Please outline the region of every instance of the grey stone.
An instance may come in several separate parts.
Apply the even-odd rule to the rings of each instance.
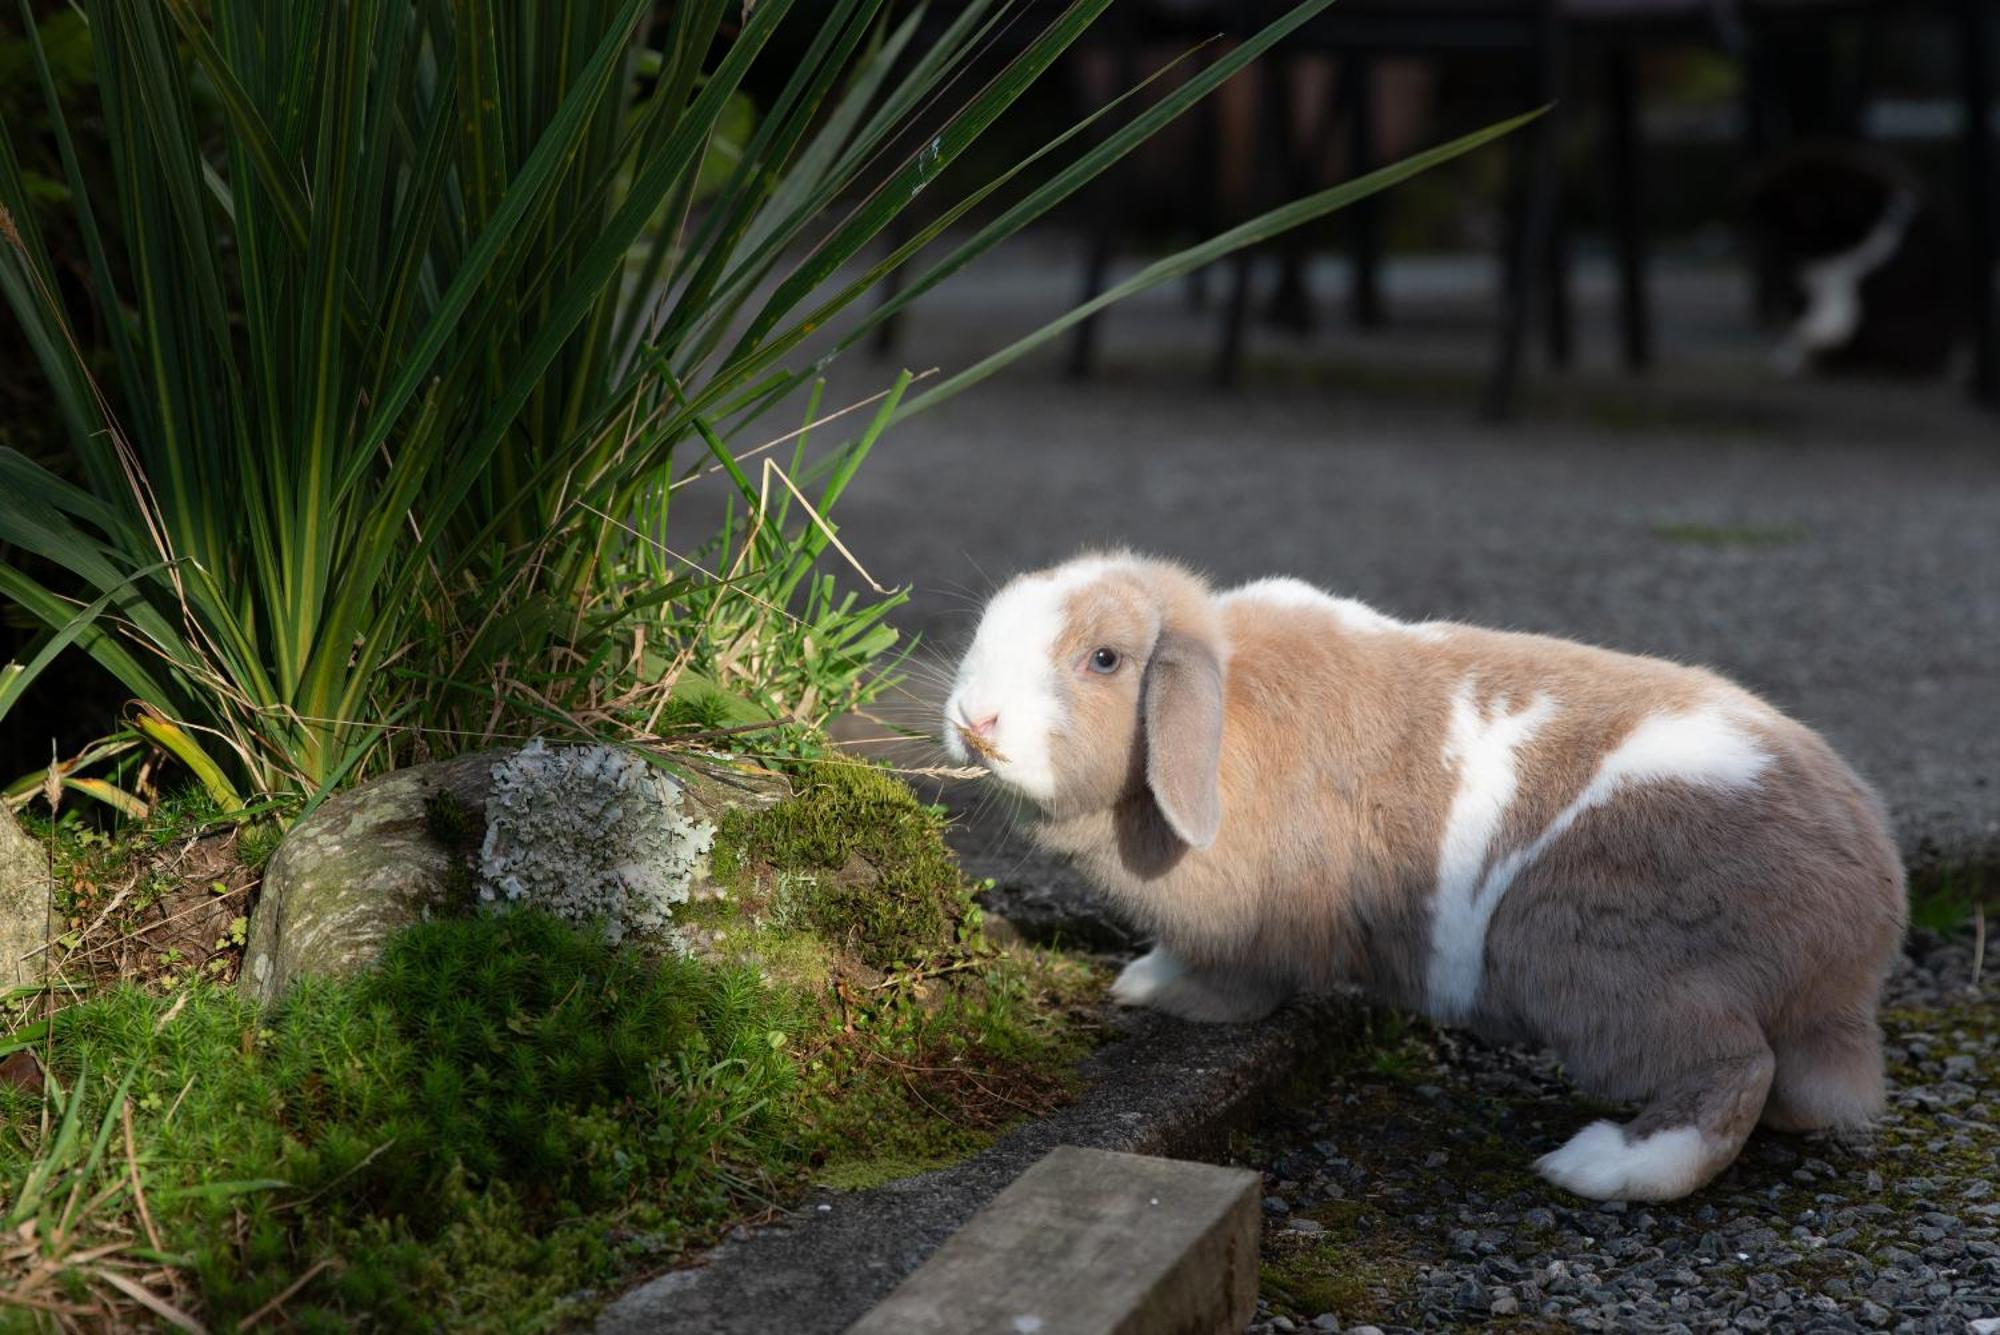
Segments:
[[[304,976],[345,977],[370,965],[393,932],[445,910],[454,858],[428,831],[424,804],[432,796],[446,792],[471,810],[484,811],[492,767],[512,751],[486,751],[396,771],[329,799],[291,829],[269,863],[251,921],[238,991],[265,1007],[277,1001]],[[768,806],[789,791],[779,777],[717,771],[687,771],[682,798],[699,817],[713,821],[731,806]],[[693,897],[712,892],[705,860],[697,866]]]
[[[36,953],[46,944],[52,884],[46,848],[22,830],[6,805],[0,802],[0,994],[11,988],[37,985],[42,977],[42,955]]]
[[[921,1268],[850,1329],[850,1335],[938,1335],[967,1330],[1019,1331],[1055,1335],[1239,1332],[1255,1313],[1260,1177],[1251,1171],[1065,1145],[1044,1156],[932,1255]]]

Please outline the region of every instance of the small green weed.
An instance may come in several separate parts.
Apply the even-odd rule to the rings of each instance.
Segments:
[[[1945,867],[1915,878],[1910,887],[1910,921],[1912,926],[1946,936],[1968,930],[1975,921],[1976,910],[1994,905],[1996,901],[1992,878],[1984,867]]]
[[[1686,545],[1716,548],[1768,548],[1794,545],[1805,540],[1808,535],[1804,527],[1796,523],[1723,525],[1694,522],[1657,522],[1650,527],[1653,535],[1666,541]]]

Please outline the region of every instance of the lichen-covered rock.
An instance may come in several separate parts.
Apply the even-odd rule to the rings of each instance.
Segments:
[[[481,899],[540,908],[574,922],[601,920],[614,943],[630,933],[680,945],[672,923],[674,906],[687,901],[692,877],[713,843],[715,824],[684,812],[680,784],[630,753],[606,745],[548,748],[538,738],[494,767],[485,806],[486,830],[479,857]]]
[[[252,914],[239,988],[245,997],[265,1006],[276,1002],[301,976],[347,977],[373,962],[387,938],[403,926],[452,910],[465,897],[460,884],[467,873],[461,851],[446,847],[433,829],[440,796],[457,812],[485,812],[496,766],[516,752],[487,751],[397,771],[328,800],[287,834],[266,870],[258,903]],[[789,792],[782,778],[715,768],[689,772],[679,797],[689,819],[715,823],[726,810],[769,807]],[[687,887],[690,898],[715,894],[705,856],[695,860]]]
[[[0,802],[0,992],[19,986],[31,986],[41,981],[41,955],[35,953],[45,944],[51,888],[47,853],[40,843],[22,831],[7,807]]]

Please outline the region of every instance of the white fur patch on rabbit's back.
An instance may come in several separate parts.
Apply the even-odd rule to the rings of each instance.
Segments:
[[[1430,950],[1425,991],[1427,1012],[1440,1020],[1465,1021],[1480,1008],[1488,930],[1497,909],[1519,874],[1542,857],[1586,812],[1609,803],[1630,786],[1676,782],[1725,793],[1751,788],[1772,759],[1769,749],[1748,726],[1742,705],[1715,700],[1645,715],[1604,754],[1588,781],[1531,840],[1504,848],[1499,837],[1522,782],[1521,759],[1537,736],[1560,719],[1561,703],[1544,692],[1522,702],[1498,698],[1481,705],[1475,679],[1465,679],[1454,696],[1441,760],[1456,780],[1439,853],[1432,902]]]
[[[1220,594],[1220,602],[1225,606],[1242,600],[1277,607],[1325,611],[1336,619],[1344,630],[1356,633],[1407,633],[1426,640],[1441,638],[1445,628],[1434,623],[1414,624],[1400,621],[1359,600],[1337,596],[1299,579],[1290,577],[1269,577],[1240,586]]]

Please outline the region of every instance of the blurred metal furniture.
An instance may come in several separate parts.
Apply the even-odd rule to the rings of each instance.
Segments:
[[[1373,169],[1372,68],[1377,57],[1476,52],[1508,60],[1520,78],[1523,106],[1551,106],[1511,147],[1509,232],[1503,247],[1504,297],[1486,395],[1488,415],[1507,416],[1520,382],[1520,359],[1544,282],[1554,227],[1566,69],[1564,0],[1342,0],[1306,23],[1267,58],[1260,131],[1277,151],[1258,154],[1260,203],[1266,206],[1310,178],[1308,161],[1321,144],[1295,142],[1286,97],[1289,64],[1308,53],[1340,59],[1335,103],[1348,128],[1348,170],[1357,177]],[[1354,269],[1354,318],[1365,327],[1383,322],[1376,203],[1366,199],[1348,212]],[[1219,380],[1234,380],[1240,368],[1248,319],[1251,255],[1241,251],[1236,259],[1216,370]],[[1217,5],[1201,16],[1224,33],[1252,32],[1289,7],[1273,0],[1242,0]],[[1114,219],[1096,219],[1084,281],[1084,299],[1102,289]],[[1096,321],[1078,325],[1069,362],[1075,372],[1090,371],[1096,344]],[[1557,343],[1567,338],[1563,315],[1555,311],[1549,323]]]
[[[1382,57],[1438,57],[1468,52],[1507,61],[1519,82],[1522,107],[1549,106],[1548,113],[1512,141],[1502,265],[1502,301],[1483,403],[1488,416],[1507,417],[1517,401],[1527,342],[1539,321],[1552,363],[1567,365],[1572,346],[1566,239],[1560,209],[1560,160],[1564,136],[1579,98],[1571,95],[1573,48],[1587,42],[1601,49],[1610,126],[1608,171],[1619,272],[1621,343],[1627,365],[1642,368],[1651,356],[1634,51],[1657,40],[1711,40],[1727,0],[1344,0],[1308,23],[1271,57],[1259,145],[1266,148],[1263,203],[1310,189],[1309,166],[1323,142],[1295,143],[1286,101],[1285,63],[1310,53],[1338,59],[1338,87],[1327,117],[1345,123],[1350,176],[1373,169],[1373,70]],[[1364,329],[1384,324],[1377,200],[1364,200],[1348,211],[1351,318]],[[1239,373],[1246,338],[1252,254],[1237,255],[1217,366],[1217,378],[1231,382]],[[1086,270],[1085,296],[1095,294],[1105,267],[1109,219],[1101,219]],[[1281,302],[1302,299],[1287,291],[1302,266],[1299,237],[1282,239]],[[1081,372],[1091,364],[1095,331],[1086,324],[1078,330],[1070,365]],[[1230,6],[1242,29],[1282,11],[1281,3]]]
[[[1601,96],[1605,185],[1617,276],[1619,347],[1625,366],[1640,371],[1652,361],[1645,161],[1636,70],[1645,50],[1687,44],[1719,45],[1746,66],[1745,152],[1758,157],[1775,149],[1782,135],[1764,106],[1771,46],[1843,22],[1949,21],[1957,27],[1963,218],[1975,312],[1973,393],[1983,402],[2000,407],[2000,343],[1994,291],[1996,220],[1992,66],[1996,0],[1340,0],[1266,58],[1257,194],[1261,208],[1312,189],[1309,165],[1325,141],[1295,142],[1284,66],[1304,53],[1338,58],[1340,79],[1325,118],[1345,125],[1351,176],[1373,168],[1372,64],[1383,56],[1436,56],[1469,51],[1508,59],[1522,80],[1523,104],[1556,106],[1512,145],[1502,305],[1484,399],[1487,414],[1505,417],[1516,403],[1527,342],[1539,317],[1551,363],[1567,365],[1572,348],[1567,235],[1560,207],[1560,144],[1578,106]],[[1113,7],[1097,37],[1119,53],[1122,85],[1135,81],[1137,45],[1148,38],[1249,32],[1286,8],[1278,2],[1149,4],[1137,1]],[[1368,199],[1348,210],[1351,318],[1364,329],[1384,324],[1377,203]],[[1240,373],[1247,332],[1252,252],[1237,253],[1215,373],[1230,382]],[[1113,189],[1104,187],[1092,220],[1082,297],[1094,296],[1105,283],[1118,222]],[[1281,239],[1280,304],[1298,303],[1303,240],[1296,233]],[[1094,319],[1077,327],[1070,358],[1073,373],[1087,373],[1094,361],[1098,331]],[[1594,86],[1573,87],[1579,69],[1596,71]]]
[[[1872,25],[1863,36],[1893,21],[1952,24],[1957,46],[1962,210],[1975,323],[1973,392],[1983,403],[2000,408],[2000,303],[1993,292],[1997,234],[1992,61],[2000,0],[1339,0],[1266,57],[1263,101],[1253,194],[1260,209],[1312,190],[1311,162],[1337,123],[1346,133],[1351,176],[1373,168],[1373,63],[1385,56],[1437,57],[1465,51],[1505,59],[1520,82],[1522,107],[1552,104],[1552,110],[1510,144],[1509,196],[1503,254],[1503,299],[1484,396],[1486,414],[1505,417],[1517,402],[1527,342],[1539,317],[1550,362],[1565,366],[1571,353],[1568,241],[1560,207],[1560,142],[1579,105],[1600,96],[1605,125],[1603,170],[1617,275],[1619,346],[1626,367],[1641,370],[1652,361],[1645,162],[1637,72],[1644,51],[1689,43],[1718,44],[1745,66],[1745,152],[1758,158],[1779,148],[1787,130],[1770,112],[1768,60],[1777,45],[1846,21]],[[1117,0],[1080,43],[1113,61],[1121,90],[1138,82],[1140,51],[1251,33],[1291,7],[1286,0]],[[1351,318],[1364,329],[1385,323],[1377,200],[1365,200],[1347,210]],[[1336,90],[1307,143],[1296,143],[1285,66],[1307,53],[1339,60]],[[1116,170],[1094,183],[1084,262],[1083,301],[1104,290],[1121,222]],[[1238,376],[1246,343],[1252,251],[1234,258],[1215,370],[1225,382]],[[1305,240],[1296,231],[1272,243],[1285,266],[1280,297],[1303,303],[1301,279]],[[1085,375],[1095,365],[1099,320],[1080,322],[1071,342],[1070,370]],[[1195,108],[1198,159],[1212,166],[1217,157],[1213,98]],[[1229,223],[1210,189],[1197,193],[1192,221],[1205,237]],[[877,347],[885,352],[896,337],[895,321],[878,330]],[[1577,69],[1593,69],[1600,78],[1572,88]],[[941,22],[953,7],[936,5],[929,21]]]

